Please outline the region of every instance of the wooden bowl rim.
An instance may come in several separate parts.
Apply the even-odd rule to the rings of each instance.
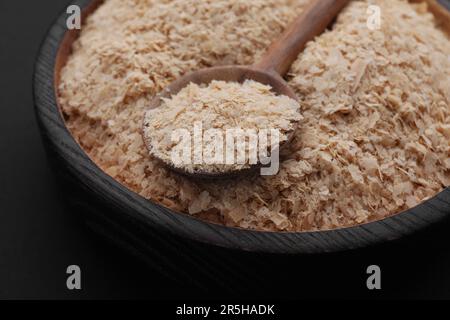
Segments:
[[[115,214],[125,215],[143,226],[155,227],[175,235],[203,243],[225,248],[264,253],[299,254],[327,253],[354,249],[373,245],[383,242],[395,240],[443,220],[450,215],[450,191],[449,187],[413,208],[379,220],[358,225],[327,230],[296,232],[274,232],[250,230],[210,223],[188,215],[171,210],[144,198],[121,184],[97,166],[84,151],[67,128],[57,101],[55,83],[64,62],[59,57],[68,48],[60,45],[65,41],[73,41],[77,37],[78,31],[66,31],[66,22],[67,14],[63,12],[49,30],[42,44],[35,66],[33,85],[33,91],[36,114],[43,135],[60,157],[67,169],[78,178],[78,182],[104,202],[116,206]],[[84,16],[95,10],[104,0],[75,0],[70,3],[83,8]]]

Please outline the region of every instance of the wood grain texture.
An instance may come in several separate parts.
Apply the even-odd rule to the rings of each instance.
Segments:
[[[54,84],[58,69],[57,56],[60,45],[67,31],[65,24],[66,15],[62,14],[49,31],[35,65],[34,88],[35,109],[44,139],[54,162],[68,181],[83,193],[83,197],[77,197],[76,201],[83,207],[88,219],[96,222],[97,229],[107,228],[108,237],[118,241],[122,241],[132,249],[139,247],[139,251],[146,255],[150,253],[155,243],[163,243],[167,251],[159,254],[161,260],[184,251],[206,250],[211,257],[211,261],[201,261],[204,257],[184,253],[186,260],[197,259],[195,263],[205,265],[205,275],[214,278],[214,263],[228,263],[231,269],[239,262],[221,253],[226,251],[218,248],[228,248],[238,252],[245,251],[284,254],[290,253],[297,254],[322,253],[354,249],[401,238],[440,221],[450,215],[450,188],[446,189],[434,197],[412,209],[382,220],[353,227],[327,231],[288,233],[259,232],[226,227],[205,222],[183,214],[177,213],[145,199],[126,188],[102,171],[97,165],[93,163],[71,135],[65,125],[56,101]],[[91,1],[88,0],[78,0],[71,2],[85,8]],[[217,254],[217,259],[212,257]]]

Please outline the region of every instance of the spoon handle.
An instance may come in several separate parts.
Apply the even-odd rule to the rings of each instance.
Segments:
[[[270,46],[267,52],[263,57],[260,62],[253,66],[257,69],[262,70],[267,72],[276,73],[283,76],[287,73],[293,63],[309,41],[324,31],[342,9],[348,4],[349,0],[314,0],[308,6],[301,15],[296,18],[287,28],[283,34],[274,42]]]

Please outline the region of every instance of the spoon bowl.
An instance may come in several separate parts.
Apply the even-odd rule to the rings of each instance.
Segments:
[[[187,74],[173,82],[150,101],[149,109],[159,108],[163,100],[177,94],[181,90],[191,83],[199,85],[207,85],[215,80],[242,83],[247,80],[252,80],[270,86],[275,94],[287,96],[295,100],[299,100],[293,90],[279,74],[258,69],[256,67],[248,66],[230,65],[232,66],[224,66],[208,68],[195,71]],[[200,178],[233,178],[239,175],[252,172],[261,166],[261,164],[252,165],[248,168],[231,171],[221,172],[211,172],[198,170],[191,172],[185,170],[165,161],[158,159],[171,169],[184,175],[193,176]],[[279,143],[278,152],[291,141],[299,123],[294,123],[291,130],[284,132],[287,139]],[[151,139],[145,132],[146,123],[144,124],[143,137],[147,148],[151,151],[154,145]]]

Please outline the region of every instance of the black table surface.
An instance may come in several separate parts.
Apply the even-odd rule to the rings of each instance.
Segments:
[[[209,287],[205,289],[191,288],[187,282],[171,281],[149,268],[141,261],[105,241],[87,228],[81,219],[66,205],[45,154],[34,115],[32,95],[32,81],[33,65],[41,41],[54,18],[67,7],[67,2],[59,0],[46,0],[34,1],[0,1],[0,177],[0,299],[95,299],[146,298],[169,299],[242,297],[283,298],[297,299],[306,298],[450,298],[450,223],[446,222],[401,241],[387,244],[368,249],[321,256],[307,256],[289,257],[296,267],[283,274],[277,269],[262,291],[257,282],[238,296],[224,292],[219,288]],[[66,268],[70,265],[79,265],[82,270],[82,291],[69,291],[66,287]],[[382,289],[378,291],[369,291],[366,286],[366,268],[373,264],[381,266],[382,275]]]

